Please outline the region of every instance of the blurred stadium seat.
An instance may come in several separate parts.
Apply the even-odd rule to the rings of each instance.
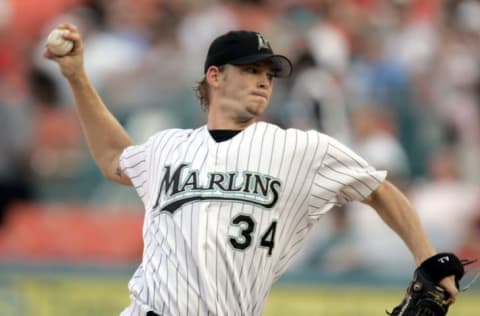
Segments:
[[[137,262],[141,256],[142,250],[142,243],[141,232],[143,216],[143,212],[132,212],[121,207],[103,207],[85,206],[70,204],[49,204],[33,203],[34,204],[16,204],[9,212],[4,230],[0,230],[0,261],[36,261],[87,262]]]

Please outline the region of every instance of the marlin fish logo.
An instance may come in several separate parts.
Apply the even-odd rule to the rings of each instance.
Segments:
[[[271,50],[271,47],[268,41],[259,33],[257,33],[258,46],[258,50],[267,49]]]

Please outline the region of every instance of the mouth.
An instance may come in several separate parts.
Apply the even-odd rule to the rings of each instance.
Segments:
[[[265,99],[266,100],[268,100],[268,95],[266,93],[258,92],[253,92],[252,95],[259,97],[261,97]]]

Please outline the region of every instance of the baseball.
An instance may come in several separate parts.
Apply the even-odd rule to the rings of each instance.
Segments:
[[[69,31],[64,29],[60,29],[56,28],[48,35],[47,42],[47,47],[50,52],[58,56],[63,56],[67,54],[72,50],[73,46],[73,41],[64,39],[62,35],[70,33]]]

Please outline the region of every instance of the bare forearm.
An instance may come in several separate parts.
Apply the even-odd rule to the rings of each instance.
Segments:
[[[417,265],[429,257],[436,253],[427,236],[420,222],[418,215],[403,193],[402,193],[393,185],[390,182],[386,181],[363,202],[374,208],[385,223],[393,229],[405,243],[412,253],[415,259]]]
[[[125,184],[129,184],[128,179],[118,174],[117,170],[118,166],[117,162],[120,155],[124,148],[129,146],[133,143],[124,129],[107,108],[102,101],[95,90],[85,73],[82,71],[76,75],[68,78],[76,104],[76,108],[78,115],[87,144],[92,155],[98,166],[107,177],[117,182]]]

